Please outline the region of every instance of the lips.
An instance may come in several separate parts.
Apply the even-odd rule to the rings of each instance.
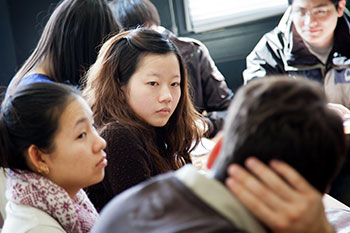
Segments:
[[[103,166],[103,167],[107,166],[107,160],[105,154],[97,164],[96,166]]]
[[[163,108],[157,111],[157,113],[170,113],[171,111],[171,109],[167,107],[165,108]]]
[[[304,29],[304,32],[310,33],[311,34],[320,32],[321,30],[316,28],[312,28],[310,29],[309,27],[308,29]]]

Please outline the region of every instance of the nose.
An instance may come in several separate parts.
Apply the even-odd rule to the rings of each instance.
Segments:
[[[106,145],[106,141],[99,135],[97,131],[95,131],[95,135],[93,147],[94,152],[98,153],[99,152],[104,149],[105,149]]]
[[[159,102],[171,102],[172,100],[172,94],[169,88],[170,87],[164,86],[162,88],[161,86],[159,98]]]

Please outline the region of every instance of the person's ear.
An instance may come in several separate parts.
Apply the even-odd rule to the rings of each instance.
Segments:
[[[338,5],[338,10],[337,8],[338,16],[338,17],[342,17],[343,15],[344,9],[345,11],[346,4],[346,0],[339,0]]]
[[[31,169],[33,169],[33,171],[41,174],[42,175],[47,175],[49,172],[49,168],[45,158],[48,155],[45,153],[36,146],[34,145],[30,145],[27,152],[28,152],[28,161],[30,164]]]

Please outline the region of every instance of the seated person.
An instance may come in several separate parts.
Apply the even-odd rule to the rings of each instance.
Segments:
[[[223,184],[227,176],[227,167],[232,163],[243,165],[248,156],[255,156],[265,163],[275,159],[286,162],[296,169],[309,182],[321,193],[326,193],[331,182],[339,170],[344,158],[346,147],[341,118],[332,110],[328,108],[326,98],[321,87],[316,83],[304,79],[296,80],[285,78],[272,78],[265,80],[257,80],[240,89],[232,102],[224,128],[222,147],[218,157],[207,176],[198,173],[192,166],[188,165],[175,172],[164,174],[136,186],[122,193],[111,201],[101,213],[101,217],[92,230],[93,233],[142,232],[269,232],[269,229],[254,217]]]
[[[324,84],[326,93],[331,103],[341,104],[349,108],[350,102],[346,96],[350,89],[348,74],[350,51],[347,46],[350,41],[349,14],[345,8],[346,0],[289,0],[290,7],[286,11],[277,27],[273,30],[265,34],[247,58],[247,68],[243,73],[245,83],[257,78],[261,78],[267,75],[286,74],[290,76],[300,75],[317,81]]]
[[[106,152],[109,163],[103,181],[88,188],[88,196],[99,212],[115,195],[156,175],[178,169],[187,163],[191,163],[190,156],[192,145],[198,145],[203,134],[202,130],[197,126],[197,121],[201,125],[205,124],[201,116],[193,107],[188,89],[187,77],[181,57],[171,42],[163,35],[153,30],[145,28],[140,28],[120,33],[110,38],[101,48],[97,60],[91,67],[86,77],[86,83],[83,95],[91,106],[94,114],[94,123],[107,143]]]
[[[19,233],[37,232],[54,233],[88,233],[98,217],[98,213],[82,189],[101,181],[104,176],[104,169],[107,165],[106,155],[103,149],[106,147],[106,142],[97,132],[93,125],[92,111],[78,91],[64,84],[42,82],[23,85],[16,90],[6,101],[2,102],[0,117],[0,168],[8,171],[6,191],[6,218],[1,232],[6,233],[14,232]]]
[[[192,93],[194,104],[197,110],[205,115],[205,119],[209,128],[206,136],[213,137],[221,130],[225,117],[227,113],[227,109],[233,96],[232,91],[228,88],[224,77],[219,71],[204,44],[197,40],[190,38],[178,37],[168,30],[160,26],[160,18],[157,9],[151,1],[147,0],[115,0],[109,3],[109,4],[116,19],[122,28],[127,29],[132,29],[140,26],[149,27],[156,30],[168,37],[177,48],[187,67],[188,79],[192,87]]]
[[[350,89],[350,75],[349,71],[350,65],[350,51],[347,44],[350,43],[349,12],[345,7],[346,0],[289,0],[289,7],[276,28],[265,34],[247,58],[247,68],[243,73],[245,84],[256,78],[261,78],[268,75],[288,74],[291,78],[296,75],[301,75],[309,79],[316,80],[324,85],[326,94],[331,105],[343,114],[349,114],[350,101],[349,97]],[[350,178],[350,160],[346,159],[343,169],[335,180],[330,193],[332,196],[350,206],[350,189],[348,185]]]

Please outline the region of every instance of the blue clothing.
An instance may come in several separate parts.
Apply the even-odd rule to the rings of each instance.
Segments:
[[[43,74],[35,73],[23,77],[18,84],[17,87],[24,85],[31,84],[29,83],[45,82],[49,82],[53,83],[54,81],[51,80],[49,76]],[[9,90],[12,88],[13,88],[14,79],[12,79],[8,86],[7,90],[6,91],[6,96],[10,95],[9,94]]]
[[[18,87],[22,85],[25,85],[38,82],[49,82],[53,83],[52,79],[51,81],[50,78],[50,77],[46,75],[35,73],[33,74],[28,75],[24,77],[23,77],[21,81],[19,82]]]

